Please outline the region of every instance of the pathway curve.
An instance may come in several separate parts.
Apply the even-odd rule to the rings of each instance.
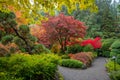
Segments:
[[[100,58],[95,59],[92,65],[93,66],[89,68],[84,70],[77,69],[73,69],[59,66],[58,68],[60,73],[63,75],[64,79],[65,80],[110,80],[107,74],[105,67],[106,61],[105,62],[106,58],[104,58],[100,57]]]

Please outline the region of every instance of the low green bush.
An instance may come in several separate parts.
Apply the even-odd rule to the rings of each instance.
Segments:
[[[38,53],[36,54],[45,53],[50,53],[50,50],[45,47],[45,46],[41,44],[36,44],[38,45],[35,45],[32,51],[32,53]]]
[[[110,76],[111,80],[120,80],[120,70],[118,71],[114,71],[110,73]]]
[[[68,46],[67,49],[66,53],[70,54],[69,53],[75,54],[73,53],[76,53],[81,52],[83,48],[83,47],[78,44],[74,44],[76,45]]]
[[[117,57],[117,62],[120,66],[120,54],[118,54]]]
[[[102,54],[103,57],[110,57],[110,51],[103,51]]]
[[[106,65],[107,71],[110,72],[114,71],[114,62],[113,61],[109,61]],[[116,63],[116,70],[120,70],[120,65]]]
[[[77,60],[69,59],[63,59],[60,61],[60,65],[65,67],[74,68],[82,68],[83,67],[83,63]]]
[[[86,45],[85,47],[84,45],[83,52],[93,52],[94,49],[93,48],[91,45]]]
[[[93,58],[97,58],[98,57],[97,52],[93,52]]]
[[[67,55],[69,54],[67,54],[61,55],[61,58],[64,59],[69,59],[71,58]]]
[[[47,62],[51,62],[57,64],[59,63],[59,60],[61,60],[61,57],[56,54],[51,53],[47,54],[43,54],[45,53],[41,54],[39,58]]]
[[[116,56],[117,58],[117,63],[120,64],[120,41],[118,40],[117,40],[111,45],[110,49],[111,48],[110,56],[113,57],[111,56]]]
[[[120,40],[116,40],[111,46],[110,48],[113,49],[120,49]]]
[[[111,38],[109,39],[104,39],[102,42],[102,48],[100,48],[104,51],[109,51],[109,49],[112,44],[112,43],[116,40]]]
[[[45,54],[37,55],[21,54],[14,54],[9,57],[1,57],[0,60],[0,80],[54,80],[57,69],[57,63],[58,63],[60,58],[59,57],[59,56],[52,54]]]
[[[115,40],[116,39],[109,38],[111,39],[106,39],[102,40],[102,45],[101,52],[102,50],[101,55],[101,56],[106,57],[110,57],[110,47]]]

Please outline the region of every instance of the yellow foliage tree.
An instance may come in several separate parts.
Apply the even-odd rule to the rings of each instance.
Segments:
[[[54,11],[55,9],[60,10],[62,5],[66,5],[68,7],[68,11],[70,12],[76,8],[76,3],[79,3],[80,4],[79,8],[84,10],[85,9],[90,9],[90,11],[95,12],[97,11],[97,6],[95,4],[95,0],[0,0],[0,11],[2,11],[6,12],[11,11],[11,10],[15,12],[19,10],[22,14],[22,17],[30,19],[30,21],[34,21],[34,18],[38,17],[36,18],[40,19],[43,18],[43,17],[39,15],[39,11],[41,10],[42,12],[42,10],[46,12],[48,12],[53,15],[54,15]]]

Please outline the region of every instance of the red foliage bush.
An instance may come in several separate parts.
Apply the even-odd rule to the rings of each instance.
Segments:
[[[74,54],[69,54],[69,57],[72,59],[78,60],[82,62],[87,66],[90,66],[92,62],[93,59],[92,52],[82,52]]]

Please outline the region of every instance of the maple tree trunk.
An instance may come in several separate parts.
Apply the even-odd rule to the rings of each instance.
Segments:
[[[65,53],[66,49],[66,42],[63,44],[61,44],[61,52],[64,53]]]

